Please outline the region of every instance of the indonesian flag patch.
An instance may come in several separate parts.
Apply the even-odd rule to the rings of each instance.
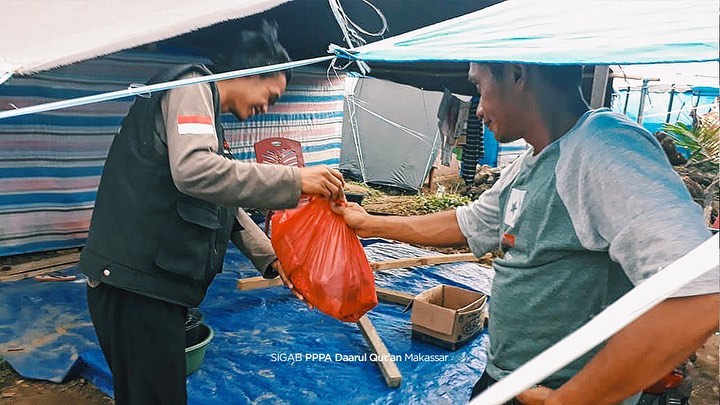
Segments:
[[[187,115],[179,115],[177,119],[178,134],[189,134],[208,135],[206,134],[215,135],[215,130],[213,121],[211,116]]]

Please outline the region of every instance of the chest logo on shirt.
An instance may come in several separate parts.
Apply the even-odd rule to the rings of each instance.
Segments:
[[[505,207],[504,218],[503,220],[506,225],[513,227],[518,217],[521,210],[526,191],[513,188],[510,193],[509,199],[508,199]]]
[[[503,235],[501,239],[500,248],[503,253],[507,253],[507,251],[515,246],[515,236],[511,234],[505,233]]]
[[[177,117],[178,133],[181,134],[192,134],[205,135],[209,134],[214,135],[215,133],[212,117],[208,116],[188,115],[180,115]]]

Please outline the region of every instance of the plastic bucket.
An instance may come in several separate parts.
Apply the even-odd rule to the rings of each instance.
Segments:
[[[189,308],[188,311],[186,320],[185,325],[185,347],[189,347],[199,343],[202,339],[200,326],[203,322],[204,317],[202,313],[196,308]]]
[[[186,375],[189,375],[197,371],[202,366],[207,348],[214,336],[214,332],[211,327],[203,323],[201,323],[198,328],[202,340],[198,343],[185,349],[186,365]]]
[[[348,202],[353,202],[357,203],[361,205],[363,200],[366,195],[365,194],[357,193],[345,193],[345,196]]]

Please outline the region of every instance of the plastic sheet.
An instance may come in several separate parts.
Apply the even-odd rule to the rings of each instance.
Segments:
[[[397,365],[403,376],[402,386],[395,389],[386,386],[379,369],[369,358],[355,357],[369,354],[370,350],[356,325],[337,321],[317,311],[311,311],[282,287],[239,292],[236,287],[237,278],[258,275],[247,259],[232,247],[228,251],[224,273],[218,276],[201,306],[206,322],[215,329],[215,338],[209,346],[202,368],[187,379],[189,404],[266,403],[304,404],[336,401],[349,404],[465,403],[468,399],[471,388],[485,367],[487,337],[485,332],[457,351],[452,352],[411,339],[410,316],[401,306],[381,303],[367,314],[391,353],[402,358]],[[95,338],[85,301],[85,283],[80,279],[70,283],[39,283],[32,280],[0,284],[0,353],[23,377],[61,381],[67,374],[78,372],[108,394],[112,392],[111,376]],[[426,267],[382,271],[375,274],[377,285],[414,294],[441,283],[462,286],[485,293],[489,292],[491,272],[474,264],[458,263]],[[366,252],[371,261],[436,254],[402,244],[367,241]],[[22,347],[23,351],[9,351]]]

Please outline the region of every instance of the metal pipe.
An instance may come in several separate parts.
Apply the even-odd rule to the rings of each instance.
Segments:
[[[640,99],[637,118],[637,122],[638,124],[642,124],[643,120],[643,116],[645,101],[645,99],[648,93],[648,85],[649,79],[643,79],[642,84]]]
[[[626,97],[625,104],[624,102],[623,114],[627,115],[627,110],[629,101],[630,91],[631,89],[629,85],[627,88]]]
[[[675,84],[672,84],[671,89],[670,97],[668,107],[668,111],[666,117],[665,123],[669,123],[671,117],[671,113],[673,105],[675,93]]]

